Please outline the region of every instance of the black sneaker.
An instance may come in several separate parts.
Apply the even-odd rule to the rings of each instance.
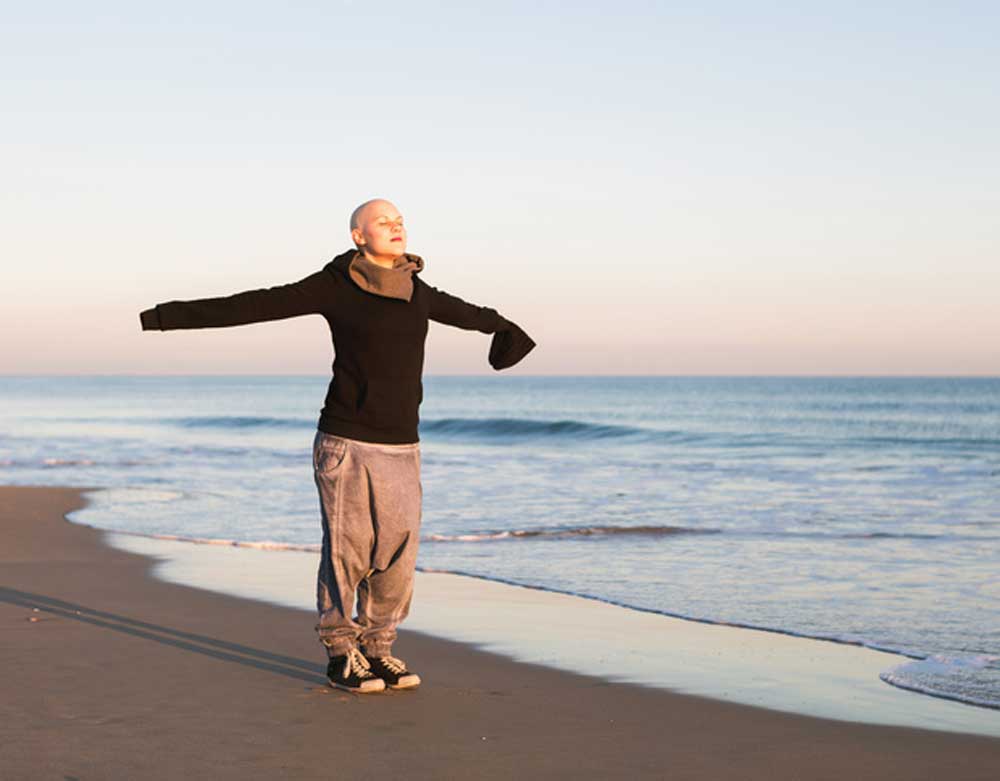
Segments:
[[[397,689],[412,688],[420,685],[421,681],[420,677],[407,669],[405,663],[401,660],[391,656],[373,657],[365,656],[372,673],[380,679],[391,689]]]
[[[329,683],[332,687],[349,691],[361,693],[368,693],[382,691],[385,687],[385,681],[371,672],[369,662],[356,648],[352,648],[346,655],[331,657],[328,664],[327,675]]]

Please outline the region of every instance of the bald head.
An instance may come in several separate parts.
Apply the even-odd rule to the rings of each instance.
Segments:
[[[376,198],[367,201],[358,206],[352,213],[350,219],[350,229],[353,230],[360,227],[363,222],[369,217],[369,213],[376,211],[381,207],[387,212],[391,212],[394,217],[398,215],[398,211],[394,205],[389,201],[384,199]]]

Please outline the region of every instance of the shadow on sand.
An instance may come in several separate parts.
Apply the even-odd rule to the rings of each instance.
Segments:
[[[316,685],[326,685],[325,668],[315,663],[215,638],[170,628],[83,606],[47,596],[0,587],[0,601],[59,617],[74,620],[218,659],[277,674]]]

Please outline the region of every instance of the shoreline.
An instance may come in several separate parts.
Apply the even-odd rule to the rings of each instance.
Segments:
[[[910,657],[860,646],[752,628],[668,616],[650,611],[635,610],[605,601],[450,572],[417,571],[412,611],[401,629],[488,650],[516,661],[540,664],[555,670],[585,674],[593,667],[597,648],[603,677],[615,681],[813,717],[1000,737],[1000,711],[894,687],[880,678],[882,672],[913,661]],[[108,545],[157,559],[152,575],[165,581],[310,612],[317,553],[197,544],[106,531]],[[254,583],[246,582],[246,572],[255,572]]]
[[[503,657],[484,640],[452,641],[401,628],[398,652],[420,672],[426,684],[414,692],[361,696],[334,691],[325,686],[321,651],[312,631],[313,613],[159,580],[156,559],[109,546],[110,533],[66,521],[67,514],[86,505],[83,492],[98,489],[0,486],[0,561],[3,577],[0,616],[8,642],[0,652],[9,675],[0,712],[5,717],[0,766],[6,779],[50,775],[172,777],[188,772],[229,777],[328,777],[332,766],[347,778],[404,771],[412,778],[529,776],[534,777],[603,778],[619,776],[693,778],[869,777],[987,779],[1000,761],[1000,740],[979,735],[823,719],[611,680],[609,665],[588,649],[593,677]],[[455,587],[461,576],[441,575],[446,599],[435,601],[428,578],[419,586],[424,604],[444,606],[420,619],[415,601],[414,625],[472,615],[488,626],[490,613],[481,609],[482,590]],[[934,700],[877,682],[880,687],[912,700]],[[525,617],[538,608],[537,601],[519,599],[517,607]],[[330,734],[354,748],[346,752],[331,749]],[[563,609],[568,624],[576,623],[581,605]],[[503,600],[527,589],[499,584]],[[944,704],[990,716],[994,712],[940,700]],[[526,638],[537,634],[529,618],[521,621]],[[756,631],[722,627],[728,633]]]
[[[418,569],[412,615],[402,624],[405,629],[494,651],[514,660],[541,664],[558,670],[586,674],[594,661],[585,649],[598,648],[613,680],[815,717],[1000,737],[1000,709],[891,684],[882,676],[919,659],[893,650],[733,623],[715,622],[633,607],[593,597],[458,572]],[[312,546],[286,546],[107,530],[80,523],[107,534],[105,541],[113,547],[157,559],[152,574],[164,581],[311,612],[317,552]],[[528,626],[559,626],[559,632],[539,635],[519,625],[522,612],[530,615]],[[489,623],[479,619],[483,605],[489,605]],[[241,575],[249,568],[257,574],[252,584]],[[623,639],[645,637],[643,644]]]
[[[594,601],[622,609],[711,625],[732,627],[843,645],[861,647],[915,661],[922,661],[925,657],[893,648],[860,641],[843,639],[833,636],[818,636],[772,627],[729,621],[715,620],[663,610],[633,605],[603,597],[546,586],[523,583],[501,577],[456,570],[418,566],[415,571],[422,573],[450,575],[526,589]],[[163,533],[149,533],[111,529],[80,521],[67,517],[68,521],[109,534],[109,543],[124,550],[130,550],[129,538],[139,538],[154,541],[153,545],[161,543],[181,543],[185,545],[203,545],[229,549],[244,549],[276,553],[297,552],[319,554],[319,544],[303,544],[268,541],[246,541],[231,539],[192,537]],[[982,705],[989,709],[1000,710],[1000,706]],[[967,702],[958,698],[944,697],[959,702]],[[151,554],[155,553],[155,548],[150,547]]]

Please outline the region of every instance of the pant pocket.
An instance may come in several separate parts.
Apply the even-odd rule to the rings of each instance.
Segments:
[[[321,474],[328,475],[334,473],[345,461],[349,442],[345,439],[326,434],[317,436],[313,451],[313,460],[314,470]]]

